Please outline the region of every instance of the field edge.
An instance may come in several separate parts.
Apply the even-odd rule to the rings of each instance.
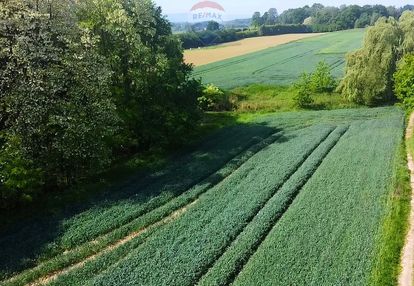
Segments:
[[[410,175],[407,165],[407,154],[408,150],[406,142],[402,133],[400,143],[396,151],[396,156],[394,160],[394,167],[392,181],[390,185],[391,190],[389,195],[385,202],[388,206],[388,211],[380,227],[380,234],[378,238],[378,243],[376,247],[373,268],[367,284],[380,286],[389,285],[398,285],[398,280],[401,269],[401,257],[403,248],[405,244],[407,231],[408,232],[411,196]]]

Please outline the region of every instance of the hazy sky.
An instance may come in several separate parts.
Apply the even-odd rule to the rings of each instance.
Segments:
[[[258,0],[213,0],[223,6],[227,14],[231,15],[246,16],[251,16],[254,11],[265,11],[272,7],[276,8],[281,12],[287,9],[301,7],[305,5],[311,5],[315,2],[307,2],[299,0],[280,1]],[[187,13],[195,3],[202,1],[194,0],[155,0],[156,3],[163,8],[164,14],[168,14]],[[324,5],[337,6],[343,4],[355,4],[359,5],[372,4],[382,4],[386,6],[392,5],[397,7],[406,5],[410,1],[396,0],[342,0],[338,1],[328,0],[315,1]]]

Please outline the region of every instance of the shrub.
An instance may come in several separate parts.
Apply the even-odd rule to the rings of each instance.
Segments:
[[[15,202],[22,200],[31,200],[34,193],[35,193],[41,188],[43,173],[40,169],[36,169],[33,164],[33,161],[25,157],[21,150],[21,140],[16,136],[2,136],[0,138],[3,142],[0,151],[0,208],[10,207]]]
[[[331,92],[335,90],[337,85],[335,78],[332,75],[330,71],[330,66],[324,61],[320,61],[314,73],[312,73],[311,78],[311,87],[312,91],[317,92]]]
[[[302,108],[309,108],[314,102],[311,92],[312,78],[312,74],[304,73],[300,76],[300,77],[297,83],[294,85],[297,90],[297,92],[294,98],[295,103],[297,107]]]
[[[203,111],[228,111],[232,110],[234,104],[233,103],[229,95],[225,92],[213,84],[208,84],[210,85],[205,86],[203,91],[203,95],[198,98],[199,106]]]
[[[398,63],[397,70],[394,76],[394,80],[395,84],[394,88],[397,98],[402,101],[402,102],[407,108],[412,109],[414,108],[414,54],[408,54]]]

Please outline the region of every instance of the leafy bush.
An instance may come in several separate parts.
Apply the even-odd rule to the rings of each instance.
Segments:
[[[295,84],[294,86],[297,90],[297,92],[294,98],[295,104],[300,108],[309,108],[314,102],[311,92],[312,80],[312,74],[304,73],[303,73]]]
[[[210,85],[205,86],[203,91],[203,95],[198,98],[199,106],[203,111],[229,111],[233,109],[234,103],[231,99],[228,93],[225,92],[213,84],[208,84]]]
[[[0,138],[3,142],[0,151],[0,207],[4,208],[6,207],[10,207],[15,203],[22,200],[31,200],[33,194],[39,191],[42,184],[43,174],[41,169],[36,169],[33,164],[33,161],[28,159],[22,154],[21,141],[17,136],[10,136],[7,138]]]
[[[311,81],[310,86],[313,92],[331,92],[335,90],[337,85],[335,78],[332,76],[330,66],[324,61],[320,61],[315,71],[312,73],[310,81]]]
[[[394,79],[395,85],[394,89],[397,97],[407,108],[412,109],[414,108],[414,54],[407,54],[398,64],[397,70],[394,75]]]

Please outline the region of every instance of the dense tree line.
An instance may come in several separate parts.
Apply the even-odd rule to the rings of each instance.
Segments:
[[[278,13],[277,9],[273,8],[270,8],[269,11],[265,12],[262,16],[260,12],[256,12],[254,13],[252,18],[251,25],[254,27],[259,27],[263,25],[274,25],[277,23]]]
[[[182,33],[177,35],[178,39],[182,42],[183,48],[187,49],[194,48],[203,47],[240,40],[242,39],[261,36],[266,36],[297,33],[311,33],[313,32],[311,27],[306,25],[282,25],[279,24],[275,25],[263,25],[257,28],[249,30],[230,29],[222,30],[207,30],[199,32]]]
[[[362,6],[354,5],[335,7],[326,7],[321,4],[314,4],[311,6],[306,6],[299,8],[286,10],[274,20],[274,24],[304,24],[312,26],[312,30],[315,32],[325,32],[356,28],[362,28],[373,25],[381,17],[393,17],[397,20],[405,10],[414,10],[414,5],[407,5],[400,8],[396,8],[392,6],[386,7],[382,5],[368,5]],[[260,16],[260,12],[255,12],[252,18],[252,26],[266,25],[265,19],[266,15]]]
[[[405,104],[410,108],[414,107],[412,98],[411,98],[414,80],[413,73],[412,53],[414,52],[414,12],[410,11],[405,11],[398,21],[392,17],[389,18],[383,17],[377,20],[376,24],[368,30],[365,36],[363,47],[359,50],[348,55],[347,59],[346,74],[339,87],[344,96],[350,100],[359,103],[369,105],[376,105],[394,101],[396,95]]]
[[[196,123],[199,116],[196,99],[201,93],[200,83],[190,78],[191,67],[184,63],[181,44],[172,34],[170,24],[161,14],[161,10],[150,1],[94,0],[77,1],[67,0],[4,0],[0,7],[0,207],[22,198],[30,199],[33,193],[63,188],[83,178],[99,172],[109,166],[113,158],[126,155],[153,147],[180,144]]]

